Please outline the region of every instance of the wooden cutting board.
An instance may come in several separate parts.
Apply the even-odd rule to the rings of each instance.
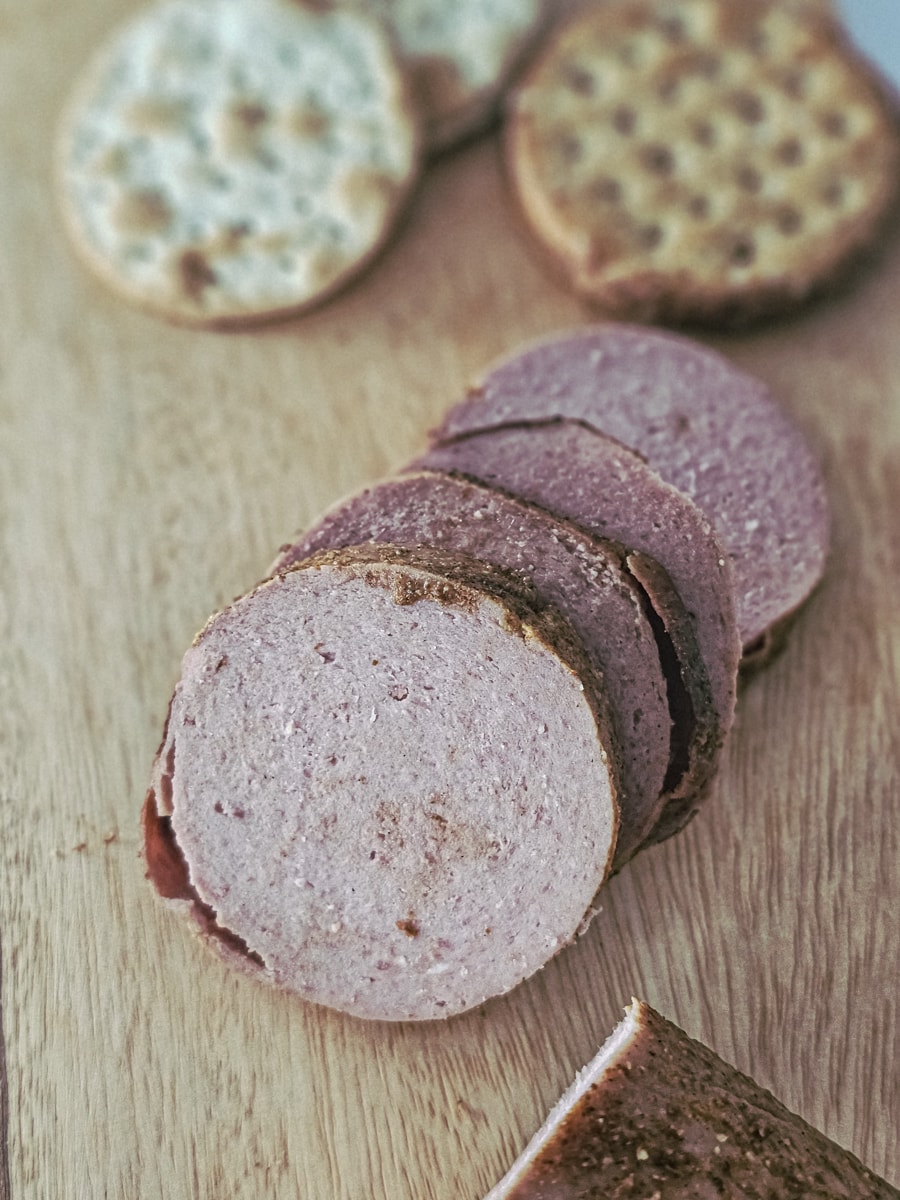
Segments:
[[[511,215],[491,137],[431,167],[396,242],[364,279],[316,314],[250,334],[185,332],[125,307],[88,278],[68,252],[49,188],[51,140],[60,105],[76,70],[100,35],[131,7],[125,0],[3,2],[0,8],[0,525],[4,565],[0,595],[0,1198],[127,1199],[477,1200],[499,1176],[578,1067],[592,1055],[635,993],[727,1057],[894,1183],[900,1183],[900,445],[900,238],[891,235],[853,288],[792,320],[711,344],[767,381],[804,428],[823,463],[834,508],[834,545],[826,581],[799,621],[786,653],[745,691],[716,793],[686,833],[634,861],[606,888],[602,911],[585,938],[512,994],[445,1024],[379,1026],[309,1006],[227,973],[154,898],[139,861],[138,813],[181,653],[210,611],[261,576],[281,541],[342,494],[397,468],[422,447],[426,431],[487,361],[535,335],[587,322],[590,314],[546,277]]]

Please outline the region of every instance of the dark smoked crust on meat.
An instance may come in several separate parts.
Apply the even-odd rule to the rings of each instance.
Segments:
[[[145,874],[161,899],[171,907],[188,916],[204,943],[221,958],[245,973],[258,975],[266,968],[263,959],[248,947],[244,940],[219,924],[215,910],[200,898],[191,881],[189,866],[175,837],[171,821],[175,742],[168,736],[172,706],[170,700],[164,724],[162,738],[153,763],[151,784],[147,791],[140,815],[140,853],[145,866]]]
[[[202,900],[191,883],[189,867],[172,830],[171,818],[160,813],[154,789],[150,788],[146,796],[141,814],[142,846],[147,876],[161,898],[187,911],[205,942],[223,958],[246,971],[256,974],[265,964],[261,957],[249,948],[244,940],[218,923],[214,908]]]
[[[480,591],[486,591],[524,613],[538,614],[546,607],[532,584],[523,575],[481,561],[465,554],[432,547],[403,547],[387,543],[368,542],[359,545],[318,551],[300,562],[292,564],[287,570],[333,566],[359,570],[369,585],[388,588],[395,603],[402,606],[428,600],[473,611],[477,605]],[[410,569],[406,572],[385,573],[381,568],[401,563]]]
[[[772,1094],[644,1004],[638,1002],[640,1028],[615,1061],[578,1102],[520,1184],[504,1195],[510,1200],[549,1200],[563,1195],[568,1200],[681,1200],[685,1197],[727,1197],[742,1200],[898,1200],[900,1192],[785,1107]]]
[[[697,719],[691,689],[685,678],[688,665],[678,651],[677,640],[684,647],[688,632],[683,621],[676,637],[672,635],[665,618],[673,609],[663,604],[658,611],[660,589],[665,579],[669,589],[674,590],[663,569],[646,555],[633,553],[626,556],[625,563],[645,600],[644,608],[656,641],[666,685],[672,732],[668,767],[662,790],[663,807],[640,848],[661,842],[682,829],[696,813],[715,772],[711,759],[707,778],[698,774],[688,775],[693,759]]]
[[[648,610],[656,615],[655,631],[666,676],[673,723],[673,744],[664,807],[643,846],[661,843],[682,830],[698,812],[712,785],[727,732],[720,724],[708,718],[714,707],[707,672],[698,669],[702,656],[689,620],[685,616],[672,582],[663,568],[647,554],[635,552],[628,555],[627,564],[635,579],[648,595]],[[697,722],[698,707],[704,719]]]

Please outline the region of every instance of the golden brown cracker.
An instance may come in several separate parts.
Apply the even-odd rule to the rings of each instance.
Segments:
[[[511,180],[527,224],[576,291],[611,314],[647,321],[741,322],[792,305],[830,282],[875,237],[898,192],[900,149],[896,119],[882,91],[819,4],[750,0],[737,6],[724,0],[611,0],[587,7],[561,27],[528,73],[512,103],[506,139]]]

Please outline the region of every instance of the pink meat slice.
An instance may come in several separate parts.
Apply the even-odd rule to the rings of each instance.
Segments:
[[[724,741],[733,719],[740,645],[735,618],[733,580],[730,564],[708,520],[684,494],[662,480],[634,452],[574,421],[552,421],[483,430],[435,447],[412,465],[412,469],[441,470],[467,477],[531,502],[599,537],[615,541],[635,553],[628,556],[674,644],[695,721],[694,738],[679,793],[668,801],[652,840],[668,836],[690,818],[715,772]]]
[[[556,607],[569,621],[581,639],[603,686],[598,703],[608,703],[609,719],[618,743],[621,777],[619,797],[621,819],[615,857],[616,868],[629,859],[649,834],[661,813],[670,766],[671,718],[664,675],[654,631],[646,610],[646,596],[628,572],[621,547],[597,539],[542,510],[494,490],[444,474],[425,472],[380,482],[340,502],[294,542],[284,547],[271,570],[281,572],[316,552],[368,542],[386,542],[409,547],[434,546],[467,553],[473,557],[520,573],[533,583],[541,600]]]
[[[267,581],[210,620],[185,655],[145,810],[146,859],[152,879],[166,900],[188,909],[226,957],[270,982],[317,1002],[375,1020],[430,1019],[464,1011],[526,979],[577,934],[609,869],[617,830],[616,782],[601,719],[592,705],[591,665],[569,627],[553,610],[537,611],[521,582],[456,554],[376,546],[321,555]]]
[[[450,411],[434,435],[437,444],[469,431],[519,421],[563,417],[579,420],[639,452],[661,477],[690,496],[716,527],[734,566],[738,620],[743,645],[749,650],[796,611],[822,577],[829,541],[829,512],[822,475],[806,439],[767,387],[719,354],[686,337],[642,327],[604,325],[559,335],[528,347],[491,368],[463,401]]]

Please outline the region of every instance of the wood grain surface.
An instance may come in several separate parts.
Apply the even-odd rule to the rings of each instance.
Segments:
[[[852,288],[787,322],[709,343],[766,379],[806,431],[823,463],[834,510],[834,544],[826,581],[798,622],[785,654],[745,690],[715,796],[683,835],[640,856],[606,888],[602,911],[584,938],[515,992],[445,1024],[370,1024],[289,999],[227,972],[153,896],[139,860],[138,813],[181,654],[209,612],[261,576],[281,541],[339,496],[398,467],[422,447],[425,432],[486,362],[533,335],[586,322],[590,315],[546,277],[512,217],[491,136],[431,166],[394,244],[364,279],[318,313],[264,330],[227,335],[186,332],[126,307],[88,278],[68,251],[50,188],[52,133],[71,78],[99,36],[131,7],[125,0],[2,2],[0,21],[0,547],[0,1199],[478,1200],[497,1179],[577,1069],[595,1052],[635,993],[746,1071],[894,1184],[900,1184],[900,437],[900,238],[892,233]]]

